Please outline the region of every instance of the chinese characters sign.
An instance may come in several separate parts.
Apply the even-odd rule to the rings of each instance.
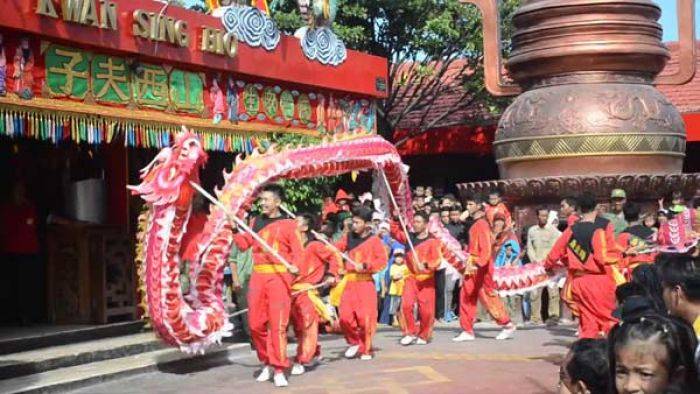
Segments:
[[[174,69],[169,72],[163,66],[142,63],[138,64],[128,63],[126,59],[100,54],[94,55],[88,51],[51,44],[45,50],[46,82],[51,97],[84,100],[89,92],[94,100],[100,103],[119,105],[126,105],[133,102],[139,106],[163,110],[172,110],[198,114],[204,111],[204,82],[201,74]]]
[[[292,127],[328,133],[335,133],[359,130],[375,131],[376,108],[372,100],[339,95],[329,92],[319,93],[294,89],[290,87],[239,80],[232,75],[212,74],[184,70],[161,64],[142,63],[135,60],[44,42],[42,52],[44,57],[45,93],[52,98],[76,100],[112,106],[151,109],[210,119],[214,124],[261,123],[281,127]]]

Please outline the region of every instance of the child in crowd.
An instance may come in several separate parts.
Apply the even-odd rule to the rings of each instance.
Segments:
[[[608,341],[610,372],[613,379],[611,392],[615,394],[642,393],[646,394],[677,393],[700,393],[695,363],[693,359],[693,352],[698,342],[691,327],[681,320],[652,313],[627,319],[623,315],[623,320],[611,331]]]
[[[390,314],[394,325],[398,325],[398,316],[400,315],[399,311],[405,280],[409,273],[409,270],[405,263],[405,249],[399,248],[394,250],[394,260],[390,270],[390,274],[391,282],[389,290],[390,304]]]
[[[581,339],[573,343],[568,353],[565,357],[560,368],[559,394],[604,394],[608,393],[610,375],[607,351],[607,343],[605,339]]]

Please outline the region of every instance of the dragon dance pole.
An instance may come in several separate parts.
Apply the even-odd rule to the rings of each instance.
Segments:
[[[230,317],[228,318],[233,317],[247,313],[248,313],[249,309],[250,308],[246,308],[235,312],[227,316]]]
[[[344,252],[339,249],[333,244],[327,240],[326,240],[324,236],[313,230],[311,230],[312,234],[317,237],[317,239],[325,244],[341,255],[345,260],[354,265],[356,270],[362,269],[362,265],[357,263],[352,259]],[[286,213],[293,218],[296,218],[296,215],[287,208],[280,204],[280,209]]]
[[[392,203],[394,207],[398,213],[397,216],[401,226],[406,236],[407,242],[414,258],[414,267],[417,272],[424,271],[419,268],[418,264],[420,261],[417,253],[415,249],[403,217],[402,216],[399,211],[399,207],[394,196],[387,177],[383,169],[380,169],[380,171]]]
[[[242,220],[229,212],[227,208],[218,200],[199,185],[191,181],[190,180],[190,185],[197,191],[219,208],[223,210],[223,212],[241,228],[248,233],[269,253],[284,265],[291,274],[298,274],[298,268],[285,260],[278,252],[256,233]]]

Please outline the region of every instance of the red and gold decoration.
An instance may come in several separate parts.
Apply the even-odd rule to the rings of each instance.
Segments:
[[[386,78],[386,59],[350,51],[346,64],[331,68],[306,59],[295,38],[279,36],[262,47],[241,42],[225,30],[218,18],[148,0],[97,1],[86,0],[83,11],[74,8],[77,3],[46,0],[10,0],[7,13],[0,22],[0,135],[13,138],[22,137],[36,138],[58,143],[62,141],[95,144],[120,139],[128,146],[162,148],[170,145],[182,124],[201,136],[204,149],[230,152],[251,150],[264,143],[271,133],[294,133],[320,136],[340,132],[374,132],[376,125],[375,100],[386,95],[376,82]],[[256,12],[269,13],[265,0],[249,3]]]

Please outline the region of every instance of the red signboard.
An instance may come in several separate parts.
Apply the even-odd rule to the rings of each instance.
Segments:
[[[283,36],[277,48],[272,51],[240,44],[234,57],[202,50],[203,36],[210,29],[224,29],[221,21],[217,18],[173,6],[168,7],[162,15],[180,23],[176,33],[171,26],[159,25],[155,29],[163,28],[167,38],[161,41],[144,38],[140,35],[146,26],[142,15],[152,13],[158,17],[164,8],[165,3],[148,0],[80,0],[63,1],[51,0],[3,0],[0,26],[30,32],[53,41],[62,41],[95,49],[110,49],[122,55],[132,55],[145,62],[152,61],[168,62],[186,69],[199,70],[203,68],[231,72],[278,82],[284,82],[379,98],[386,97],[386,91],[377,90],[386,85],[388,67],[386,59],[350,50],[346,61],[338,66],[328,66],[308,59],[303,55],[298,38]],[[62,6],[66,3],[91,2],[96,22],[76,14],[73,19],[82,19],[83,23],[69,21],[72,15],[64,16]],[[151,18],[149,28],[159,23]],[[50,16],[51,11],[55,11],[56,17]],[[114,15],[115,19],[111,20],[109,15]]]

